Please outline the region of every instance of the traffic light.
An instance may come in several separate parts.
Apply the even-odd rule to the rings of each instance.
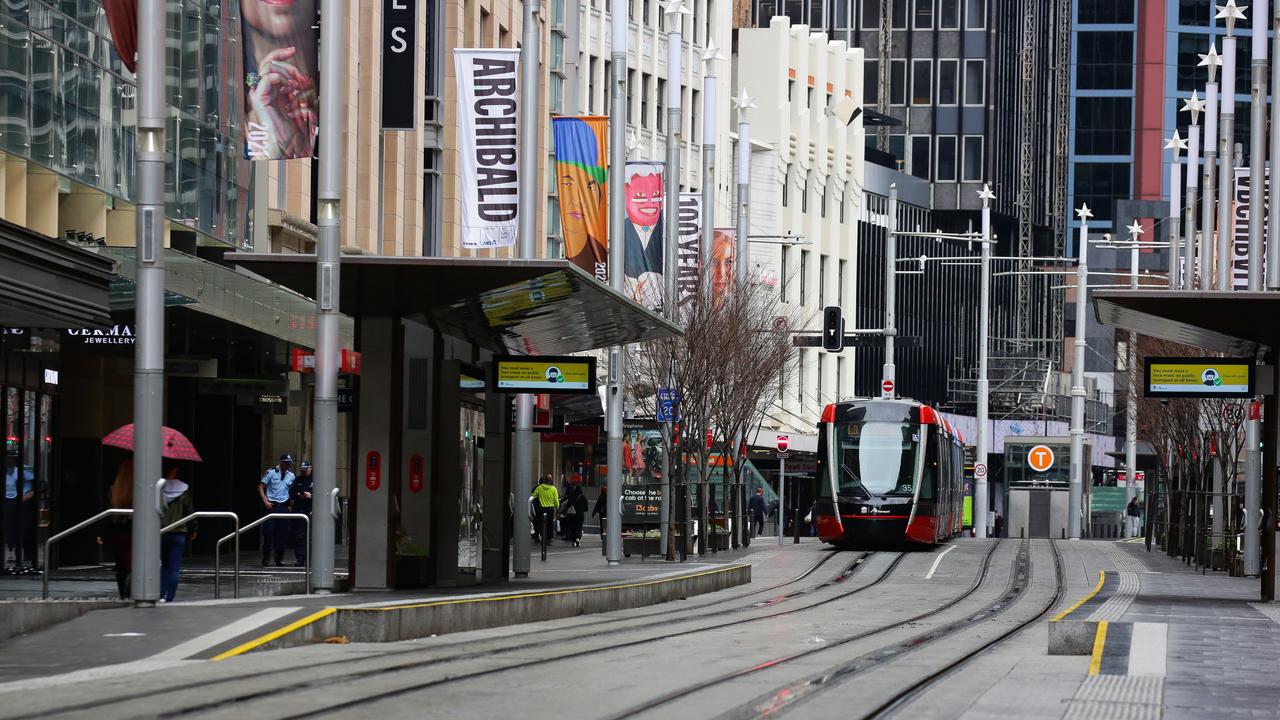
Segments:
[[[823,327],[822,346],[826,351],[837,353],[842,351],[844,347],[844,325],[842,317],[842,311],[840,306],[825,306],[823,313]]]

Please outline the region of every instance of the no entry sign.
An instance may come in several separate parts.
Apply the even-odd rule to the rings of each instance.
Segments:
[[[895,389],[895,382],[891,379],[884,379],[881,386],[883,395],[892,395]]]
[[[789,435],[777,435],[776,442],[777,452],[787,452],[789,445]]]

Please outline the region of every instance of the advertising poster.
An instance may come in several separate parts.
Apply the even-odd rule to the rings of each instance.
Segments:
[[[1252,201],[1254,194],[1251,187],[1251,180],[1249,167],[1236,168],[1233,192],[1232,229],[1232,242],[1233,254],[1231,276],[1232,289],[1238,291],[1248,290],[1248,279],[1250,263],[1255,259],[1250,258],[1249,237],[1249,226],[1252,216]],[[1261,197],[1262,201],[1263,234],[1265,239],[1268,198],[1269,198],[1270,168],[1264,169],[1264,186]],[[1259,263],[1265,262],[1265,257],[1255,260]]]
[[[683,308],[696,297],[700,284],[699,270],[703,229],[702,193],[692,192],[680,193],[678,227],[677,307]]]
[[[628,161],[624,172],[624,193],[626,214],[624,239],[625,245],[625,286],[628,296],[652,310],[661,311],[664,292],[663,189],[663,175],[664,163],[652,161]]]
[[[589,116],[585,117],[556,117],[552,119],[559,206],[566,258],[602,282],[608,282],[607,141],[608,117]]]
[[[624,427],[623,444],[623,474],[622,516],[624,524],[645,523],[657,523],[660,517],[662,496],[660,470],[664,452],[660,430],[655,427],[628,424]]]
[[[516,241],[518,226],[518,164],[519,148],[517,128],[518,110],[518,49],[457,49],[453,50],[458,87],[459,174],[461,182],[461,246],[470,250],[513,246]]]
[[[1204,397],[1247,398],[1253,396],[1253,361],[1241,358],[1147,358],[1145,369],[1146,397]]]
[[[245,158],[253,160],[270,160],[308,158],[314,154],[319,115],[318,94],[318,47],[319,29],[316,0],[298,0],[288,3],[270,2],[266,0],[241,0],[241,34],[244,50],[244,102]]]
[[[723,301],[727,294],[732,288],[735,274],[736,240],[736,228],[716,228],[714,231],[710,272],[709,276],[713,298]]]

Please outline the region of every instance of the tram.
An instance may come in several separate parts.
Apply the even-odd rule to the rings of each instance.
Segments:
[[[937,544],[959,534],[962,528],[964,455],[961,436],[934,408],[909,399],[866,399],[827,405],[818,424],[818,489],[813,511],[820,540],[841,548],[857,548],[895,544]]]

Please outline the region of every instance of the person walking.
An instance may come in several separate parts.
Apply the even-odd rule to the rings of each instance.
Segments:
[[[268,514],[289,512],[290,490],[295,480],[295,476],[291,469],[294,460],[288,452],[280,456],[278,465],[267,469],[260,481],[258,492]],[[290,542],[289,523],[283,520],[271,519],[263,523],[262,540],[262,566],[268,566],[274,550],[274,558],[276,566],[282,566],[284,553]]]
[[[756,537],[763,533],[766,511],[766,505],[763,496],[763,488],[758,487],[754,495],[748,500],[748,512],[751,522],[751,536]]]
[[[132,540],[131,517],[118,515],[111,517],[108,523],[107,543],[114,559],[114,570],[120,599],[125,600],[131,598]],[[110,492],[110,507],[114,509],[133,509],[133,474],[134,464],[132,459],[126,459],[119,464]]]
[[[551,543],[551,535],[554,531],[554,522],[556,511],[560,503],[559,495],[549,475],[545,475],[540,478],[539,483],[534,489],[530,497],[536,510],[536,517],[535,527],[541,541],[543,533],[547,535],[545,539],[546,545]]]
[[[598,517],[599,521],[599,533],[601,541],[601,551],[602,555],[606,555],[606,544],[605,537],[607,529],[608,502],[607,498],[608,492],[608,484],[601,486],[601,491],[595,503],[591,513],[592,517]]]
[[[179,582],[183,555],[189,543],[195,540],[197,522],[193,519],[181,526],[163,533],[161,539],[160,602],[173,602]],[[194,512],[194,501],[188,485],[178,478],[178,465],[170,464],[165,471],[161,491],[164,508],[160,522],[161,528],[166,528]]]
[[[311,516],[313,505],[313,493],[314,487],[313,468],[311,462],[304,460],[299,464],[299,472],[290,488],[292,507],[293,512]],[[293,526],[293,542],[296,566],[301,567],[306,566],[307,550],[307,524],[300,520],[291,520],[289,524]]]
[[[1141,514],[1141,508],[1136,494],[1130,501],[1126,507],[1127,537],[1137,537],[1139,533]]]
[[[586,495],[579,484],[572,484],[569,488],[561,514],[567,519],[568,529],[568,540],[576,547],[580,547],[580,541],[583,535],[582,531],[589,505]]]

